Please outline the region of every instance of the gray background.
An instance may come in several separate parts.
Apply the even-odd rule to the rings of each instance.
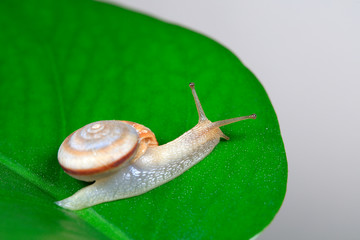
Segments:
[[[360,96],[360,0],[304,0],[300,1],[286,0],[196,0],[111,0],[117,3],[152,15],[163,20],[179,24],[211,37],[227,47],[233,52],[255,73],[266,89],[278,115],[289,164],[288,190],[283,206],[273,222],[261,235],[258,240],[307,239],[360,239],[358,233],[360,226],[360,156],[359,152]]]

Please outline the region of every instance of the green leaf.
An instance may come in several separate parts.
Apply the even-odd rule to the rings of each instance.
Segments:
[[[264,89],[254,75],[228,50],[208,38],[178,26],[166,23],[147,16],[107,4],[83,0],[75,1],[66,0],[61,1],[31,0],[19,2],[9,1],[0,1],[0,173],[0,219],[0,239],[38,238],[68,239],[248,239],[260,232],[269,224],[281,206],[286,191],[287,165],[285,153],[275,112]],[[197,124],[197,113],[188,83],[192,81],[196,83],[198,94],[208,118],[213,121],[256,113],[259,118],[223,127],[223,132],[230,137],[231,141],[222,141],[208,157],[176,179],[140,196],[102,204],[80,211],[67,211],[53,203],[67,197],[87,184],[72,178],[64,173],[57,162],[57,151],[64,138],[75,130],[90,122],[115,119],[133,121],[143,124],[153,130],[160,144],[173,140]]]

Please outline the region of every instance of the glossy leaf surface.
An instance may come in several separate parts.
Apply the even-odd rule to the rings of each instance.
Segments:
[[[0,238],[9,239],[27,238],[82,239],[249,239],[269,224],[280,207],[286,191],[287,171],[286,157],[275,112],[264,89],[256,78],[231,52],[212,40],[184,28],[163,22],[150,17],[114,6],[90,1],[29,1],[20,2],[8,1],[0,2],[0,138],[0,219]],[[98,205],[88,209],[72,212],[56,206],[53,202],[69,196],[87,184],[68,177],[57,164],[57,150],[64,138],[72,132],[90,122],[113,119],[134,121],[149,127],[155,133],[160,144],[173,140],[192,127],[197,123],[197,114],[188,82],[195,82],[198,94],[208,118],[213,121],[256,113],[258,118],[223,127],[223,132],[230,137],[230,141],[222,141],[208,157],[176,179],[141,196]]]

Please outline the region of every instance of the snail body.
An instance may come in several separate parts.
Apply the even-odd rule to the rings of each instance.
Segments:
[[[159,146],[154,135],[151,130],[142,125],[126,121],[101,121],[89,124],[75,132],[65,139],[58,152],[59,163],[68,174],[78,179],[86,181],[94,181],[96,182],[80,190],[70,197],[56,203],[62,207],[73,210],[83,209],[101,203],[136,196],[147,192],[177,177],[203,159],[209,154],[219,142],[221,138],[230,139],[222,133],[219,127],[245,119],[256,118],[256,114],[215,122],[209,121],[206,117],[196,94],[193,83],[190,83],[199,115],[199,123],[176,139],[166,144]],[[81,141],[76,139],[77,134],[91,142],[85,147],[80,147]],[[76,154],[68,154],[74,152],[73,149],[67,150],[70,141],[79,152],[80,157]],[[87,169],[83,170],[82,165],[86,165],[86,159],[93,161]],[[99,140],[105,136],[105,141]],[[123,136],[125,133],[132,136]],[[78,163],[72,163],[73,159]],[[98,139],[93,142],[93,138]]]

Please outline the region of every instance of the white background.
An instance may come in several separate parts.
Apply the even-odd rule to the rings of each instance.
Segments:
[[[360,0],[354,0],[217,0],[111,0],[117,3],[152,15],[163,20],[179,24],[211,37],[227,47],[239,57],[245,65],[251,69],[265,87],[278,115],[289,164],[289,174],[288,189],[284,204],[273,222],[257,240],[310,240],[314,239],[339,240],[359,239],[360,217],[360,110]]]

